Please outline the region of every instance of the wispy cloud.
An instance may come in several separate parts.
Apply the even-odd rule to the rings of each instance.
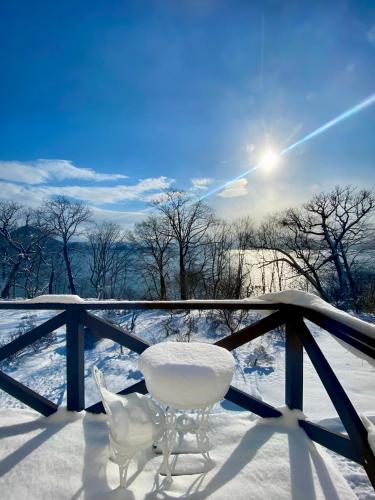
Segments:
[[[192,178],[191,181],[193,188],[198,189],[208,189],[208,186],[212,183],[212,179],[208,178]]]
[[[97,206],[137,200],[142,201],[148,201],[150,195],[168,188],[175,181],[166,177],[162,177],[142,179],[134,184],[122,184],[110,187],[106,186],[80,186],[76,185],[66,186],[50,186],[52,185],[35,186],[5,182],[0,182],[0,189],[2,193],[2,198],[23,200],[23,202],[34,206],[38,205],[45,199],[58,195],[63,195],[84,201]]]
[[[244,196],[248,194],[247,185],[248,181],[244,178],[240,179],[238,179],[238,180],[229,185],[220,192],[219,191],[218,196],[225,198],[229,198],[238,197]]]
[[[146,216],[148,212],[146,210],[142,211],[130,211],[108,210],[102,209],[91,205],[92,214],[94,220],[99,222],[104,221],[109,221],[118,224],[123,228],[131,229],[135,223],[139,222]]]
[[[100,173],[90,168],[84,168],[75,166],[72,161],[57,159],[37,159],[39,160],[29,162],[9,161],[0,161],[0,178],[6,181],[35,185],[43,184],[54,181],[60,181],[70,179],[99,182],[123,179],[127,178],[127,175],[117,174]]]
[[[371,44],[375,46],[375,24],[371,26],[371,27],[368,31],[366,35],[367,39]]]

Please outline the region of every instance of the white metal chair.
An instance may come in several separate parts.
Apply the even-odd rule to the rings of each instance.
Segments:
[[[136,453],[151,446],[160,440],[163,434],[164,430],[165,417],[162,409],[146,396],[136,393],[122,396],[114,393],[108,390],[103,373],[95,366],[93,368],[93,376],[102,399],[103,404],[105,411],[108,416],[109,438],[111,454],[109,459],[119,466],[120,482],[120,487],[126,487],[127,472],[130,461]]]

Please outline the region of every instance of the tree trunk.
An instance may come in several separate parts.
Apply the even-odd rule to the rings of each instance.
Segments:
[[[187,278],[184,259],[183,251],[180,247],[179,258],[180,282],[180,294],[181,300],[186,300],[188,299],[187,286]]]
[[[48,294],[53,294],[53,290],[54,276],[54,269],[52,268],[50,275],[48,287]]]
[[[345,301],[348,297],[348,288],[344,270],[338,254],[334,252],[333,256],[333,260],[336,270],[338,278],[340,290],[340,298]]]
[[[65,261],[67,272],[69,284],[70,293],[72,294],[76,294],[76,290],[73,277],[70,260],[69,259],[67,244],[68,243],[64,242],[63,251],[63,256]]]
[[[167,300],[167,293],[165,279],[162,272],[160,274],[160,300]]]
[[[9,298],[10,294],[10,289],[15,279],[15,277],[23,259],[19,259],[14,265],[12,269],[9,274],[5,284],[1,292],[1,298],[6,299],[4,298]]]
[[[354,303],[355,307],[358,313],[358,300],[356,288],[355,281],[353,277],[352,271],[349,264],[346,253],[342,245],[340,245],[342,256],[347,277],[351,294],[351,297]]]
[[[344,270],[337,250],[337,242],[333,241],[328,232],[325,220],[324,219],[322,226],[324,233],[324,238],[328,245],[331,253],[333,262],[335,267],[338,279],[340,291],[340,297],[342,300],[346,300],[348,296],[348,289],[344,274]]]

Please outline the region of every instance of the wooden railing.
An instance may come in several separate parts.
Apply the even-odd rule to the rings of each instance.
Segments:
[[[109,339],[139,354],[150,346],[147,342],[127,332],[90,312],[94,310],[123,309],[129,310],[140,309],[188,310],[192,309],[207,310],[217,309],[238,310],[271,310],[269,315],[233,334],[215,343],[231,351],[281,326],[285,326],[286,342],[285,402],[289,408],[303,410],[303,353],[306,352],[323,384],[345,428],[347,435],[331,431],[307,420],[299,420],[299,424],[312,440],[341,455],[363,465],[375,490],[375,457],[368,443],[367,432],[353,405],[305,323],[306,319],[375,360],[375,340],[321,313],[297,306],[281,304],[265,304],[247,301],[175,301],[105,302],[91,301],[71,304],[57,303],[35,303],[24,301],[9,302],[0,302],[0,309],[45,310],[63,310],[59,314],[0,348],[0,362],[15,353],[60,327],[66,324],[67,409],[71,411],[86,411],[97,413],[104,411],[101,401],[85,409],[84,378],[84,326],[88,327],[100,337]],[[0,388],[30,407],[47,416],[55,412],[59,406],[0,371]],[[278,417],[282,414],[278,409],[232,386],[224,398],[262,417]],[[123,390],[119,394],[135,392],[146,393],[146,383],[142,380]]]

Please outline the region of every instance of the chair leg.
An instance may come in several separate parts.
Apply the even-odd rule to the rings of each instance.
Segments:
[[[129,459],[128,461],[123,464],[118,466],[119,468],[120,486],[120,488],[126,488],[127,474],[130,461]]]
[[[161,446],[163,454],[163,461],[162,465],[165,469],[167,477],[167,482],[170,483],[172,482],[172,474],[171,467],[169,462],[171,454],[175,445],[177,433],[176,428],[176,414],[175,409],[167,408],[165,415],[165,429],[163,438],[161,442]]]

